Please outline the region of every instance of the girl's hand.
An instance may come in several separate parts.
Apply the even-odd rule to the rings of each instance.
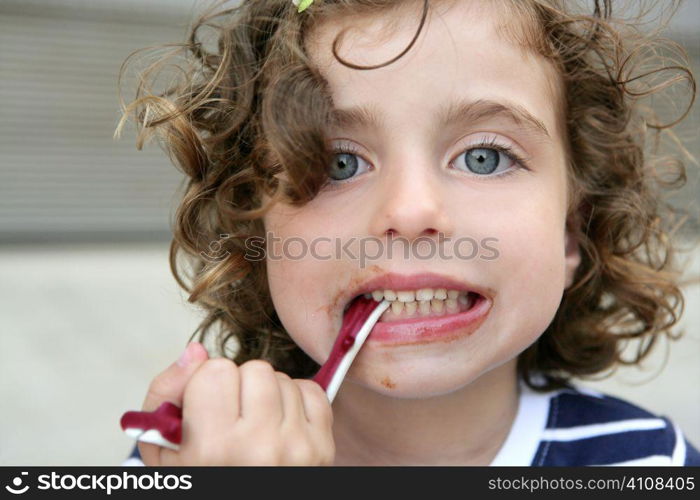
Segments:
[[[336,455],[332,432],[333,414],[324,390],[312,380],[292,379],[286,374],[275,371],[269,363],[259,360],[251,360],[239,366],[225,358],[209,359],[206,350],[201,344],[193,342],[188,347],[183,356],[155,378],[150,385],[142,411],[153,411],[166,400],[181,407],[183,412],[182,439],[179,452],[151,444],[138,442],[143,463],[148,466],[214,465],[331,465]]]

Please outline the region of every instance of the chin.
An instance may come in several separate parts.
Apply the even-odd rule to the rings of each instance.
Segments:
[[[440,372],[436,372],[434,365],[421,368],[413,363],[411,368],[398,367],[391,370],[384,368],[372,369],[356,366],[346,378],[344,383],[359,386],[383,396],[401,399],[425,399],[449,394],[460,390],[472,383],[479,377],[479,373],[462,373],[458,375],[445,366]]]

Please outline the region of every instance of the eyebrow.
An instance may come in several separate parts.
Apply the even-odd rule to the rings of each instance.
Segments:
[[[474,100],[476,101],[460,100],[453,102],[436,113],[437,120],[443,126],[476,122],[482,121],[486,118],[499,117],[507,119],[519,126],[536,135],[551,139],[551,135],[542,121],[538,119],[525,108],[517,104],[508,102],[501,102],[485,99]],[[345,128],[379,128],[383,123],[383,117],[374,106],[360,106],[343,109],[336,108],[332,110],[331,114],[334,125]]]

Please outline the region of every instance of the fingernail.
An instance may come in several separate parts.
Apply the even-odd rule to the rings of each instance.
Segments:
[[[189,343],[177,361],[177,364],[182,367],[186,367],[189,363],[191,360],[191,349],[192,343]]]

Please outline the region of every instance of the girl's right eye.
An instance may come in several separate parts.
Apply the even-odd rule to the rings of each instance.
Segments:
[[[329,177],[334,183],[338,183],[353,177],[360,169],[362,163],[368,164],[358,155],[358,151],[354,146],[347,144],[342,144],[334,148],[335,155],[328,170]]]

